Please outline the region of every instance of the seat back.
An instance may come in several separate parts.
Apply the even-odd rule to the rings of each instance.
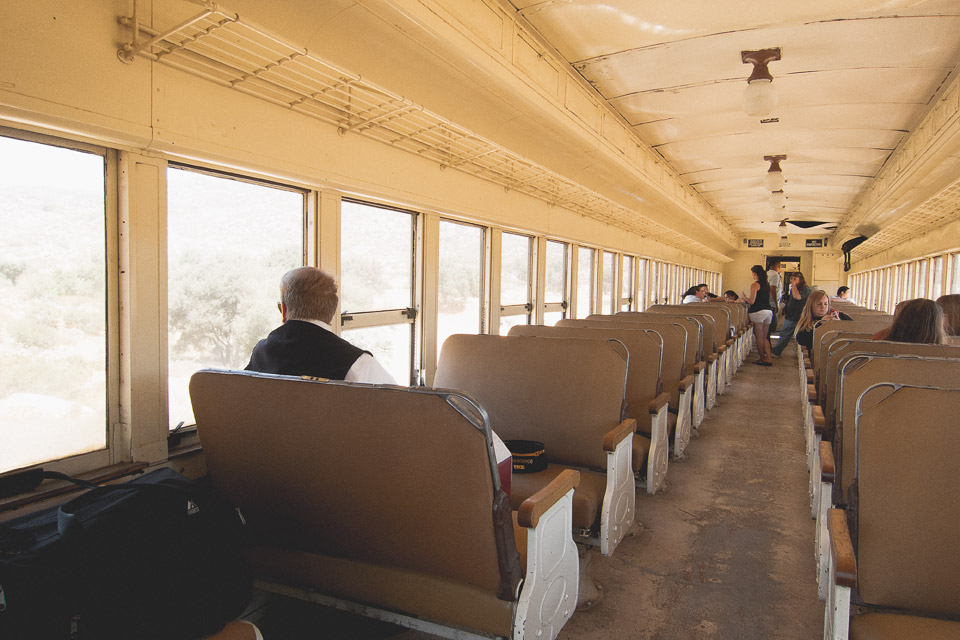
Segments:
[[[687,343],[685,350],[685,374],[689,375],[693,370],[694,365],[703,360],[703,350],[702,346],[703,334],[703,326],[699,319],[695,318],[676,315],[657,314],[641,312],[618,312],[615,316],[589,315],[587,321],[594,320],[604,322],[634,323],[638,325],[653,328],[666,325],[674,325],[681,328],[686,335]]]
[[[939,385],[951,381],[960,385],[960,359],[933,358],[904,355],[876,353],[852,354],[841,363],[834,441],[834,455],[836,468],[837,486],[834,495],[836,502],[843,502],[855,474],[854,462],[857,432],[848,426],[855,424],[858,401],[865,390],[880,382],[926,386]],[[913,426],[910,420],[903,423],[905,429]],[[905,437],[909,443],[909,437],[905,433],[900,436],[903,445]]]
[[[717,346],[725,344],[733,335],[733,325],[731,321],[731,313],[726,304],[714,303],[699,303],[701,304],[671,305],[654,305],[648,308],[647,312],[660,313],[667,313],[679,311],[687,313],[706,314],[714,319],[715,331],[715,341]]]
[[[857,437],[856,461],[859,504],[856,514],[857,578],[860,596],[866,603],[940,616],[960,616],[960,546],[956,545],[960,521],[960,435],[955,418],[960,412],[960,391],[879,383],[861,395],[856,425]]]
[[[597,469],[606,469],[606,455],[602,446],[603,436],[619,424],[622,405],[625,398],[628,354],[624,346],[617,341],[573,338],[559,340],[544,337],[476,335],[457,334],[448,338],[443,345],[434,382],[436,386],[463,391],[481,404],[488,414],[491,428],[504,440],[523,439],[544,442],[551,462]]]
[[[813,370],[817,372],[825,352],[821,343],[829,335],[833,340],[840,334],[858,333],[871,336],[888,326],[893,319],[885,318],[858,320],[847,321],[831,319],[822,321],[815,326],[812,337],[810,355]]]
[[[700,313],[700,309],[705,303],[698,305],[692,304],[671,306],[653,305],[644,313],[681,317],[697,321],[702,326],[702,339],[701,343],[702,353],[702,359],[706,359],[708,356],[716,354],[718,346],[724,343],[718,338],[724,334],[718,333],[723,329],[717,328],[714,316],[710,314]]]
[[[629,353],[629,359],[626,392],[626,399],[629,410],[629,417],[636,418],[641,425],[641,420],[649,421],[648,406],[664,388],[668,389],[663,371],[667,369],[667,363],[672,368],[677,365],[675,353],[669,353],[664,340],[660,333],[648,329],[610,327],[600,324],[592,325],[597,328],[560,326],[551,327],[528,325],[512,326],[509,336],[530,336],[561,339],[568,338],[617,340],[625,345]],[[670,378],[679,381],[675,372]]]
[[[203,370],[191,377],[190,392],[209,475],[216,489],[240,509],[260,544],[417,573],[472,585],[505,600],[515,600],[521,574],[507,499],[500,488],[488,421],[475,402],[459,393],[325,381],[245,372]]]
[[[960,350],[955,346],[876,341],[862,337],[849,337],[844,335],[826,345],[826,355],[821,372],[821,386],[819,398],[829,425],[836,425],[837,403],[839,387],[839,371],[842,362],[852,354],[872,354],[911,355],[925,357],[960,358]]]

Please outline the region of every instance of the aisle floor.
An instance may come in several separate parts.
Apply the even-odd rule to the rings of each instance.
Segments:
[[[654,496],[637,495],[637,517],[643,527],[621,543],[613,557],[594,559],[594,575],[605,587],[604,597],[594,609],[576,613],[560,634],[560,640],[626,639],[683,640],[807,640],[822,635],[823,605],[817,597],[813,551],[814,527],[808,504],[796,355],[792,344],[771,368],[753,365],[755,351],[702,424],[699,436],[691,440],[685,460],[670,463],[666,490]],[[266,640],[325,638],[427,640],[435,636],[272,596],[255,615]]]

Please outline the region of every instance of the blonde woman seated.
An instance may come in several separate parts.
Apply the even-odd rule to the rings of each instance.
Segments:
[[[853,320],[849,315],[830,308],[830,298],[824,290],[816,290],[809,294],[796,327],[795,338],[798,344],[808,349],[812,348],[812,339],[814,329],[818,323],[825,319]]]

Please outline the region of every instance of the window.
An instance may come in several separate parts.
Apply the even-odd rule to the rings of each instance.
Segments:
[[[544,325],[553,326],[558,321],[566,317],[567,299],[568,246],[565,242],[547,241],[546,246],[544,301]]]
[[[482,308],[481,303],[483,288],[485,230],[480,227],[441,220],[439,224],[439,274],[438,295],[437,350],[438,355],[446,338],[455,333],[479,334],[482,330]]]
[[[659,282],[660,276],[660,263],[652,260],[649,262],[650,276],[648,281],[649,283],[649,304],[658,304],[660,301],[659,292],[660,286]]]
[[[594,305],[595,277],[595,258],[596,250],[581,246],[578,251],[578,261],[576,317],[581,320],[593,313]]]
[[[188,389],[189,377],[203,367],[244,368],[256,343],[282,322],[277,308],[280,278],[287,271],[303,264],[304,193],[172,166],[167,170],[168,324],[168,392],[169,422],[171,429],[181,422],[194,423]]]
[[[500,298],[501,310],[500,335],[506,335],[511,327],[520,324],[530,324],[533,273],[532,264],[532,237],[503,232],[501,243],[501,285]]]
[[[943,295],[943,270],[944,256],[936,256],[932,262],[932,268],[930,292],[930,297],[935,299]]]
[[[611,252],[603,251],[603,258],[602,287],[601,313],[607,315],[613,315],[616,305],[615,292],[616,270],[616,254]]]
[[[104,449],[107,445],[107,284],[106,269],[105,156],[61,147],[0,137],[0,296],[3,300],[0,316],[0,472],[81,453]]]
[[[623,256],[622,266],[621,289],[619,304],[619,311],[630,311],[634,310],[633,304],[634,300],[633,286],[634,282],[634,270],[635,258],[632,256]]]
[[[950,294],[956,294],[960,293],[960,253],[956,253],[951,255],[951,265],[952,265],[950,281]]]
[[[917,271],[916,284],[914,292],[914,297],[926,297],[928,289],[928,284],[927,280],[928,276],[928,268],[929,260],[924,259],[917,263]]]
[[[646,294],[646,279],[647,259],[638,258],[637,261],[637,299],[636,310],[643,311],[648,307],[648,302],[645,296]]]
[[[414,295],[415,235],[416,216],[412,213],[344,199],[341,205],[341,335],[355,345],[370,352],[400,385],[415,383],[414,334],[415,328]]]

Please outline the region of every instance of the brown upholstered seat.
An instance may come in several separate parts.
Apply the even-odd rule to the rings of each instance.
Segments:
[[[212,635],[205,637],[204,640],[264,640],[256,626],[249,622],[243,621],[231,621],[221,631]]]
[[[849,640],[904,640],[911,639],[934,640],[960,640],[960,622],[943,620],[906,615],[885,613],[874,613],[856,616],[850,620]]]
[[[487,412],[492,428],[505,440],[532,440],[544,443],[551,464],[606,472],[614,450],[603,443],[615,431],[621,443],[623,427],[635,432],[636,426],[633,420],[621,422],[620,416],[626,391],[627,373],[627,354],[622,344],[616,341],[574,338],[561,339],[523,336],[453,335],[444,342],[434,382],[436,386],[459,390],[476,400]],[[628,496],[620,478],[606,474],[606,481],[617,488],[614,499],[622,503],[616,532],[606,529],[603,521],[595,535],[612,542],[603,553],[610,553],[625,533],[624,524],[633,520],[633,484],[631,479]],[[526,477],[514,476],[531,492],[537,484],[548,480],[550,475],[532,474]],[[581,512],[581,523],[595,524],[589,512]],[[627,445],[623,462],[627,468],[631,465]],[[574,494],[578,504],[589,504],[582,497]]]
[[[831,547],[830,566],[831,587],[826,607],[826,637],[845,637],[852,588],[864,604],[862,621],[855,609],[849,621],[851,636],[865,640],[877,638],[958,638],[959,623],[919,620],[909,617],[960,619],[960,547],[956,543],[960,509],[960,476],[956,472],[960,459],[960,432],[950,417],[960,415],[960,389],[921,386],[881,381],[864,391],[859,402],[856,423],[856,509],[830,510],[828,515]],[[871,617],[877,609],[910,615]],[[848,517],[854,526],[847,529]]]
[[[582,529],[589,529],[595,526],[599,517],[606,486],[606,479],[603,474],[580,470],[580,485],[575,489],[573,497],[573,526]],[[570,468],[562,465],[548,464],[547,469],[533,474],[513,474],[511,481],[510,505],[513,509],[517,509],[521,503],[558,475],[565,469]]]
[[[518,589],[522,576],[508,497],[500,490],[489,424],[475,403],[457,393],[323,381],[244,372],[200,371],[191,378],[190,390],[208,472],[215,488],[243,511],[253,540],[248,555],[256,576],[270,583],[448,625],[509,637],[514,633],[514,615],[528,586]],[[567,580],[566,595],[576,598],[576,552],[565,521],[558,516],[552,539],[569,546],[564,563],[572,572],[572,587]],[[549,622],[557,632],[566,618]]]

